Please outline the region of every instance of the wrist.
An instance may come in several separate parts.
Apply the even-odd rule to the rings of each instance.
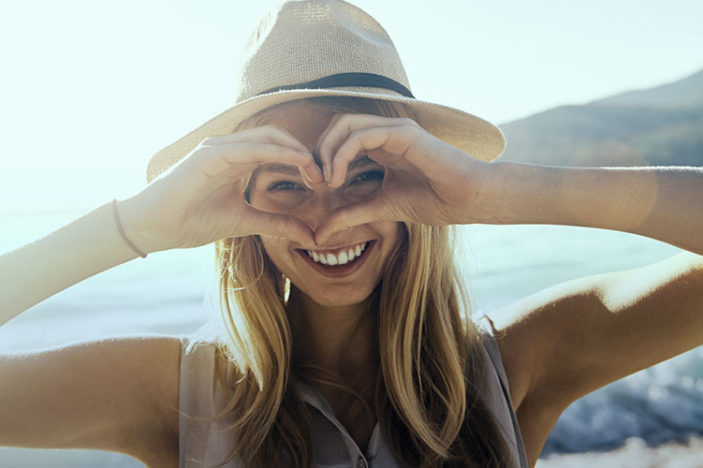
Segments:
[[[142,258],[146,258],[147,255],[143,252],[134,244],[126,233],[123,226],[119,213],[117,200],[113,199],[112,203],[111,203],[113,216],[116,226],[120,235],[126,244],[137,254]]]
[[[149,222],[152,217],[147,214],[139,201],[135,196],[127,199],[117,201],[117,209],[123,230],[122,234],[125,242],[136,253],[145,255],[166,249],[160,245],[160,236],[158,236]]]
[[[476,187],[468,213],[469,219],[467,222],[471,223],[490,224],[501,224],[502,200],[506,197],[505,188],[505,178],[504,169],[500,163],[480,161],[476,168],[474,174],[475,185]]]
[[[550,218],[549,207],[553,204],[548,201],[552,190],[558,189],[558,180],[555,180],[554,168],[510,162],[500,162],[483,163],[480,174],[480,188],[477,195],[475,214],[473,222],[487,224],[537,224],[548,223]]]

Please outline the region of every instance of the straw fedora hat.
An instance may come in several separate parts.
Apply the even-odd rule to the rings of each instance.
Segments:
[[[290,101],[317,96],[347,96],[403,103],[411,107],[416,114],[418,123],[427,131],[478,159],[489,161],[499,157],[505,146],[505,140],[499,128],[481,118],[454,108],[419,100],[412,95],[404,67],[388,34],[373,18],[358,8],[341,0],[290,0],[283,3],[262,20],[249,41],[236,104],[158,152],[149,160],[146,180],[151,181],[189,153],[204,139],[211,136],[231,134],[239,123],[260,111],[272,106]]]

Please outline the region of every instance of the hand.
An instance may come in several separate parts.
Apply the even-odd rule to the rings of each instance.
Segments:
[[[135,196],[120,203],[120,212],[128,235],[139,248],[149,252],[177,248],[196,247],[227,237],[237,237],[257,234],[289,238],[306,245],[313,243],[313,234],[307,225],[294,217],[280,214],[264,213],[253,208],[245,200],[244,191],[251,172],[260,164],[277,163],[297,166],[306,183],[313,184],[322,182],[322,175],[311,154],[304,145],[287,132],[275,126],[265,126],[246,130],[229,135],[207,138],[181,161]]]
[[[473,221],[471,208],[476,205],[478,196],[483,179],[482,174],[489,164],[474,158],[425,131],[414,120],[403,118],[392,118],[359,114],[344,114],[334,120],[321,136],[318,144],[325,180],[332,189],[338,187],[344,182],[349,163],[360,154],[365,154],[385,167],[386,171],[382,186],[370,200],[342,207],[330,214],[316,230],[315,236],[318,243],[322,243],[334,233],[354,226],[376,221],[403,221],[433,225],[463,224]]]

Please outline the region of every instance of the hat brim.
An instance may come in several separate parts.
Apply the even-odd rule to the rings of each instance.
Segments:
[[[333,96],[354,97],[402,103],[412,108],[416,115],[418,124],[432,134],[472,156],[480,160],[489,161],[496,159],[503,152],[506,143],[503,134],[499,128],[486,120],[458,109],[389,93],[386,89],[362,87],[349,87],[330,89],[302,89],[279,91],[255,96],[239,103],[221,113],[170,145],[157,152],[149,161],[147,168],[147,182],[150,182],[191,152],[203,139],[210,137],[231,134],[242,121],[267,108],[287,102],[313,97]]]

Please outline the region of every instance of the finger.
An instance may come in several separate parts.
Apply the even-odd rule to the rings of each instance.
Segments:
[[[270,138],[271,142],[285,146],[290,145],[291,148],[299,150],[305,154],[310,154],[310,158],[308,163],[300,166],[302,177],[311,184],[320,183],[323,181],[323,175],[310,150],[292,135],[284,129],[273,125],[269,125],[252,129],[251,137],[259,137],[260,133],[262,137],[266,137]]]
[[[390,166],[396,161],[405,160],[410,152],[411,147],[415,146],[417,151],[413,151],[416,153],[424,151],[419,150],[421,133],[416,126],[409,125],[396,125],[388,127],[374,127],[357,130],[351,133],[333,157],[332,179],[328,182],[330,187],[337,188],[344,183],[350,162],[354,160],[359,154],[364,154],[384,166]]]
[[[248,142],[273,144],[299,151],[304,154],[310,154],[310,158],[307,163],[300,166],[302,170],[301,174],[313,183],[319,183],[323,181],[322,172],[312,156],[310,150],[292,135],[283,129],[274,125],[266,125],[245,130],[229,135],[209,137],[202,141],[201,146],[221,146]]]
[[[350,133],[361,128],[380,126],[392,126],[397,119],[392,118],[365,114],[337,114],[332,120],[319,139],[318,147],[318,152],[322,164],[325,181],[330,182],[332,175],[332,161],[334,156],[338,149],[348,137]]]
[[[315,242],[318,244],[323,244],[335,233],[349,229],[356,226],[379,221],[403,221],[397,211],[392,209],[391,205],[384,201],[385,197],[380,196],[371,200],[343,206],[332,212],[319,224],[315,231]]]
[[[245,141],[225,145],[209,146],[201,148],[197,151],[197,165],[206,175],[213,176],[236,172],[242,174],[250,171],[263,164],[278,163],[296,166],[309,173],[310,166],[315,164],[312,155],[308,152],[304,152],[274,144]]]
[[[344,114],[335,114],[332,118],[327,126],[318,138],[314,152],[318,155],[323,174],[323,180],[326,181],[328,177],[328,173],[330,169],[332,152],[327,148],[330,144],[328,141],[328,136],[330,132],[336,125],[339,120]]]
[[[303,181],[307,188],[312,190],[319,186],[322,182],[322,177],[320,173],[320,179],[316,180],[311,179],[306,170],[299,166],[299,171]]]
[[[352,132],[337,151],[332,160],[332,174],[328,183],[331,188],[336,188],[341,186],[344,182],[346,178],[349,165],[360,153],[365,153],[376,160],[380,165],[384,162],[378,160],[380,152],[374,150],[384,148],[391,137],[394,127],[373,127]]]
[[[277,144],[304,151],[310,151],[302,143],[286,130],[280,127],[273,125],[265,125],[254,127],[238,131],[232,134],[212,136],[204,139],[200,144],[204,146],[210,146],[223,145],[251,140]]]

